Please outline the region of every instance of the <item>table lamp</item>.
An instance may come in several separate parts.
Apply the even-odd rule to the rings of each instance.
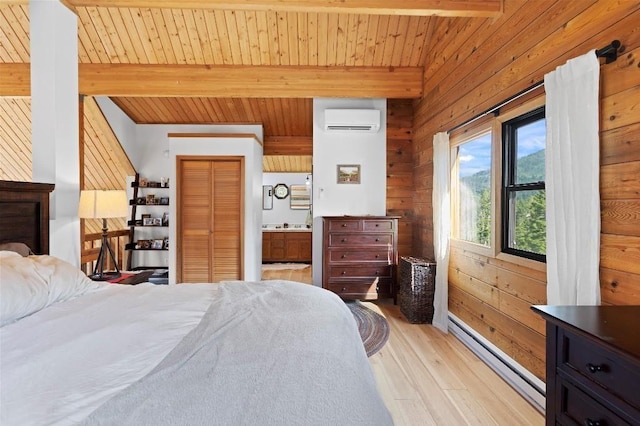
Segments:
[[[83,219],[102,219],[103,223],[101,248],[94,269],[93,274],[89,276],[92,280],[101,281],[109,280],[121,276],[120,271],[116,260],[108,239],[107,219],[111,218],[126,217],[128,213],[128,205],[126,192],[123,190],[81,190],[78,212],[78,216]],[[104,266],[107,255],[111,257],[115,270],[112,272],[104,272]]]

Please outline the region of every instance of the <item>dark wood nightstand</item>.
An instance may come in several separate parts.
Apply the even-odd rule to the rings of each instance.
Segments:
[[[601,425],[640,424],[640,340],[638,336],[638,325],[640,321],[640,306],[532,306],[533,310],[543,316],[547,323],[546,386],[546,425],[578,424],[594,426]]]

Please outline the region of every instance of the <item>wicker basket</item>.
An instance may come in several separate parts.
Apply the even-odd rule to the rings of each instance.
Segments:
[[[433,306],[435,287],[435,269],[436,263],[423,259],[411,257],[401,257],[400,262],[400,280],[398,294],[400,310],[410,323],[432,323],[434,312]]]

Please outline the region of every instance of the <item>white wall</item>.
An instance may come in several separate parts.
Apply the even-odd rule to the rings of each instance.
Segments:
[[[109,97],[95,97],[96,102],[106,118],[111,128],[127,155],[136,170],[145,159],[142,156],[142,149],[138,143],[136,134],[137,130],[137,126],[135,122],[128,117]]]
[[[269,210],[262,210],[262,220],[263,224],[280,224],[284,223],[293,224],[305,224],[309,210],[298,210],[290,208],[290,205],[291,195],[284,199],[279,199],[273,196],[273,208]],[[274,186],[279,183],[284,183],[290,188],[291,184],[298,185],[304,185],[308,174],[306,173],[263,173],[263,185],[269,185]]]
[[[245,179],[244,218],[244,239],[243,243],[244,255],[244,279],[250,281],[256,281],[261,279],[262,248],[262,163],[263,149],[261,144],[253,138],[197,137],[171,137],[169,141],[170,161],[172,165],[170,169],[170,182],[176,182],[176,156],[187,155],[244,156]],[[177,260],[176,251],[170,243],[178,238],[174,220],[170,224],[169,283],[176,283],[176,273],[175,269]],[[170,218],[176,218],[176,203],[170,203]],[[176,200],[176,185],[171,185],[170,194],[170,200]]]
[[[315,285],[322,286],[322,216],[349,215],[385,215],[386,211],[386,99],[339,99],[315,98],[313,109],[314,118],[313,133],[313,217],[313,281]],[[324,120],[324,111],[328,108],[351,109],[359,108],[380,110],[381,122],[380,131],[376,133],[342,132],[334,132],[328,133],[323,130]],[[337,184],[337,168],[338,164],[359,164],[361,168],[361,184]]]

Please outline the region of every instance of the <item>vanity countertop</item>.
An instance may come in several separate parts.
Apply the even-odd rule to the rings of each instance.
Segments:
[[[290,224],[286,228],[282,225],[274,225],[271,224],[267,225],[262,225],[262,232],[311,232],[312,230],[311,228],[307,228],[305,224]]]

